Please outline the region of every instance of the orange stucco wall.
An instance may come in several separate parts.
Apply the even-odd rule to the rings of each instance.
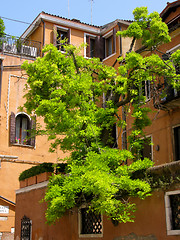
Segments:
[[[15,227],[14,219],[15,215],[15,206],[1,199],[0,200],[0,205],[3,206],[9,207],[9,213],[0,213],[0,222],[0,226],[1,232],[9,232],[9,227],[10,229]],[[1,219],[2,217],[4,220]]]
[[[32,239],[40,240],[47,240],[51,239],[56,240],[78,240],[83,239],[88,240],[92,239],[113,240],[133,233],[140,237],[154,236],[153,240],[176,240],[180,239],[179,236],[167,236],[166,231],[166,219],[165,215],[164,192],[160,191],[154,192],[152,196],[147,198],[144,200],[133,199],[137,206],[137,210],[135,214],[135,223],[122,223],[117,225],[119,226],[114,226],[110,220],[103,216],[103,237],[88,237],[83,238],[79,236],[78,229],[78,209],[72,209],[72,211],[68,211],[56,224],[50,226],[45,223],[45,216],[46,204],[38,202],[44,197],[44,195],[46,188],[42,188],[40,189],[33,190],[26,192],[18,193],[16,199],[16,209],[15,240],[19,240],[21,228],[20,226],[22,217],[25,215],[32,220]],[[146,239],[153,239],[151,238],[143,238]],[[126,239],[131,239],[129,238],[123,238]]]

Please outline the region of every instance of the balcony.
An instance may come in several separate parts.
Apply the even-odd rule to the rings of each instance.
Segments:
[[[176,91],[178,90],[172,88],[171,86],[166,86],[165,88],[167,95],[167,96],[162,99],[161,100],[161,104],[165,106],[166,107],[171,108],[175,108],[180,107],[180,91]]]
[[[0,38],[0,52],[4,54],[8,54],[17,55],[25,57],[35,58],[41,55],[41,42],[25,39],[15,37],[6,35]]]

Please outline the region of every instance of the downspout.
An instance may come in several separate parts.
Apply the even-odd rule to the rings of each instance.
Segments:
[[[0,106],[1,104],[1,99],[2,85],[2,80],[3,66],[3,60],[1,57],[0,62]]]
[[[43,19],[41,19],[41,20],[43,24],[43,48],[45,45],[45,23]],[[44,53],[42,53],[42,56],[44,56]]]
[[[123,128],[122,137],[122,149],[127,149],[127,134],[126,130],[127,132],[126,125],[124,129]],[[122,106],[122,119],[126,124],[126,116],[124,106]],[[122,56],[122,38],[120,34],[120,40],[119,44],[120,48],[119,46],[120,50],[120,56]],[[119,31],[123,31],[122,30],[120,23],[118,22]]]

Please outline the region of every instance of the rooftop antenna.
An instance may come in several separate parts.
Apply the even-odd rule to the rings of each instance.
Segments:
[[[94,0],[90,0],[91,2],[91,26],[92,24],[92,5]]]
[[[69,7],[69,0],[68,1],[68,17],[70,20],[70,16]]]

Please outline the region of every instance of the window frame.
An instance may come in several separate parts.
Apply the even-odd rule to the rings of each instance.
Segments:
[[[91,40],[92,38],[95,42],[96,40],[97,35],[90,34],[88,33],[84,33],[84,43],[87,43],[86,39],[87,41],[87,36],[91,37],[90,38]],[[84,46],[84,58],[88,58],[89,59],[93,57],[89,57],[87,55],[87,46]],[[94,57],[96,56],[92,56]],[[89,47],[90,49],[90,46]]]
[[[57,37],[58,33],[58,30],[64,32],[66,32],[68,36],[67,35],[68,43],[69,44],[71,44],[71,28],[64,27],[57,25],[55,25],[54,28],[54,41],[53,42],[57,49],[57,39],[58,35]],[[62,51],[60,52],[64,53],[64,51],[59,49],[57,50]],[[68,32],[69,30],[69,34]]]
[[[102,233],[100,234],[83,234],[81,233],[82,229],[82,218],[81,209],[85,208],[89,208],[88,207],[87,205],[82,205],[78,210],[78,234],[80,238],[98,238],[103,237],[103,216],[101,213],[102,228]]]
[[[105,59],[104,57],[103,61],[115,55],[117,50],[116,41],[116,34],[114,37],[114,35],[116,31],[114,27],[113,29],[104,35],[103,36],[104,40],[105,38]],[[107,38],[108,40],[111,36],[112,38],[112,53],[109,55],[107,55],[107,50],[106,52],[107,48]]]
[[[30,227],[29,231],[30,229],[30,233],[29,240],[32,240],[32,220],[24,215],[22,219],[21,220],[21,240],[22,238],[22,232],[23,228],[22,230],[22,224],[23,220],[29,221]]]
[[[27,137],[31,137],[29,136],[28,135],[30,135],[30,133],[28,133],[29,130],[30,132],[31,128],[31,119],[29,115],[23,112],[20,112],[16,114],[15,117],[15,139],[17,138],[17,134],[16,130],[18,129],[16,129],[17,123],[17,119],[19,116],[22,122],[23,118],[24,118],[28,119],[26,132],[27,132],[27,136]],[[23,145],[31,145],[29,144],[24,144],[22,143],[22,139],[20,139],[21,143],[17,143],[15,142],[16,144]],[[26,117],[23,117],[24,116]],[[23,122],[22,123],[23,125]]]
[[[180,235],[180,230],[175,230],[173,229],[172,218],[172,213],[170,200],[170,196],[172,195],[176,195],[180,194],[180,190],[173,190],[175,191],[170,191],[165,193],[164,199],[165,203],[165,207],[166,223],[167,235]]]
[[[148,134],[150,135],[144,136],[146,137],[141,139],[144,140],[145,138],[148,139],[146,138],[151,138],[151,143],[153,143],[153,138],[152,134]],[[153,144],[152,144],[148,146],[152,147],[151,148],[151,159],[150,159],[153,163]],[[142,155],[142,157],[143,157],[143,156]]]
[[[29,122],[29,128],[27,130],[31,131],[31,130],[36,128],[36,116],[35,116],[31,118],[27,113],[23,112],[19,112],[16,114],[13,113],[15,112],[11,112],[10,117],[10,123],[9,140],[11,145],[15,146],[26,147],[30,147],[35,148],[35,142],[36,144],[35,137],[36,136],[32,136],[31,138],[31,132],[30,132],[28,137],[29,139],[29,144],[18,143],[16,140],[16,120],[19,115],[26,116]]]

